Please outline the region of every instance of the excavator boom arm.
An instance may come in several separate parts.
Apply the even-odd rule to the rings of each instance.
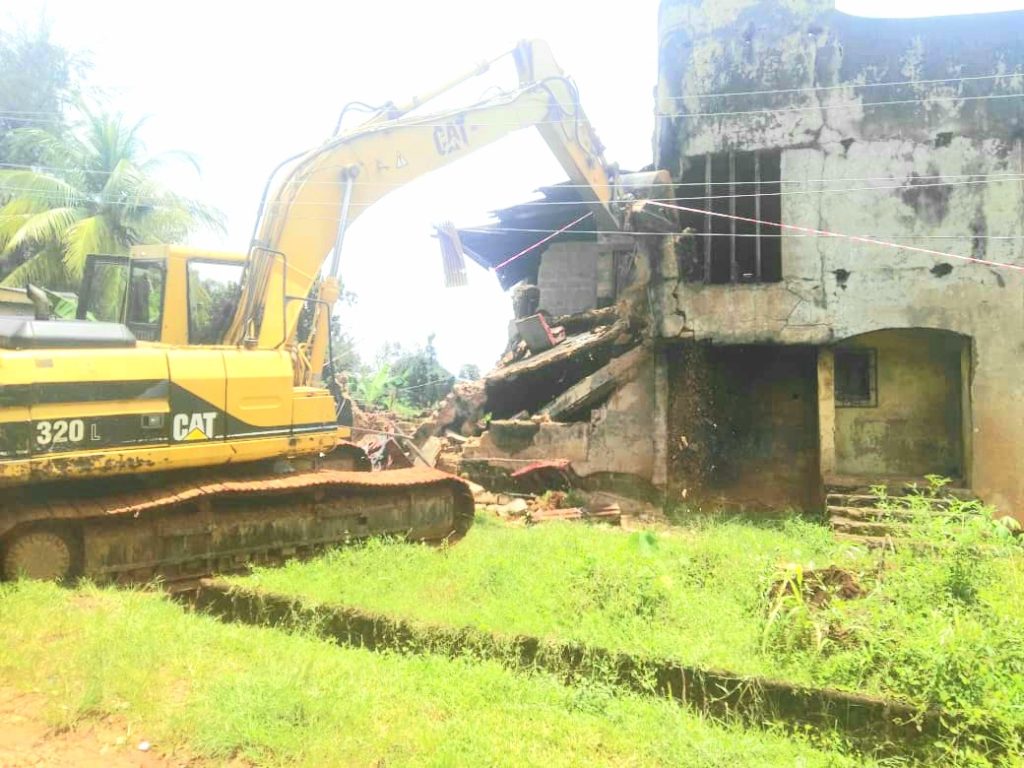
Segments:
[[[259,225],[239,306],[226,335],[225,343],[238,344],[255,339],[259,348],[276,348],[293,341],[301,306],[339,239],[339,225],[345,226],[390,191],[519,130],[536,126],[569,176],[593,205],[599,227],[618,228],[613,206],[614,184],[603,158],[602,147],[581,109],[575,86],[559,70],[545,43],[522,43],[515,51],[521,89],[466,108],[423,116],[403,116],[390,120],[373,120],[351,132],[331,139],[293,164],[268,202]]]

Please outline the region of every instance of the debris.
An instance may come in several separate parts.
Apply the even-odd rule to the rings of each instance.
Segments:
[[[566,336],[565,328],[559,326],[551,327],[548,322],[543,312],[516,321],[516,327],[519,334],[526,343],[530,352],[536,354],[555,346],[565,340]]]
[[[151,749],[151,745],[149,741],[142,741],[138,743],[137,749],[143,752],[147,752]]]
[[[598,327],[610,325],[619,319],[619,309],[615,305],[568,315],[564,315],[554,318],[553,325],[564,328],[567,335],[576,335],[593,330]]]
[[[441,248],[445,287],[464,287],[468,285],[464,250],[457,231],[451,221],[446,221],[435,227],[436,235],[439,239]]]
[[[445,444],[445,443],[440,437],[429,437],[419,449],[419,458],[427,465],[432,467],[436,466],[437,460]]]
[[[566,491],[576,486],[578,478],[572,467],[571,462],[565,459],[543,460],[537,461],[511,473],[511,477],[519,490],[525,493],[542,493],[546,491]]]
[[[555,346],[493,370],[484,379],[486,390],[486,409],[497,418],[505,418],[524,410],[533,413],[564,392],[567,388],[606,365],[609,361],[638,344],[638,339],[626,321],[619,320],[612,324],[568,338]]]
[[[352,401],[353,425],[356,430],[361,433],[375,432],[387,434],[394,434],[398,429],[397,424],[398,420],[397,415],[389,411],[381,410],[364,409]]]
[[[636,347],[613,359],[606,365],[573,385],[541,409],[538,415],[556,421],[569,419],[574,415],[600,405],[605,400],[621,385],[635,376],[641,362],[648,351],[646,347]]]
[[[451,431],[465,437],[478,435],[484,428],[483,422],[487,403],[487,395],[484,383],[480,381],[459,381],[454,385],[452,390],[440,404],[429,420],[420,428],[430,436],[438,436]],[[417,437],[422,433],[418,429]]]
[[[384,470],[413,467],[413,463],[403,451],[394,438],[386,435],[368,435],[359,441],[358,445],[365,451],[370,460],[373,470]]]
[[[498,505],[496,512],[501,516],[511,517],[524,515],[528,510],[529,506],[526,500],[522,498],[515,498],[507,503]]]
[[[614,504],[590,508],[542,509],[531,511],[527,520],[527,524],[537,524],[555,521],[586,521],[603,522],[615,525],[620,525],[622,516],[621,509]]]
[[[535,314],[539,308],[540,294],[539,286],[524,281],[516,283],[511,290],[514,318],[519,319]]]

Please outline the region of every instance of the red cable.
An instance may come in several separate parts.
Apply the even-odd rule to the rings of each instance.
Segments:
[[[496,271],[504,267],[513,261],[525,255],[551,239],[564,232],[593,214],[591,212],[587,212],[573,221],[523,250],[509,258],[493,268]]]

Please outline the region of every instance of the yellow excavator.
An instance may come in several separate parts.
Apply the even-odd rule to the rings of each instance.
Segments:
[[[465,482],[427,466],[384,472],[354,471],[345,399],[324,369],[329,358],[330,310],[338,298],[340,265],[346,229],[362,211],[393,189],[518,130],[535,125],[594,211],[600,229],[621,227],[620,184],[580,106],[575,86],[559,69],[545,43],[521,42],[513,51],[520,87],[462,109],[418,115],[421,105],[489,67],[497,59],[406,105],[385,105],[363,123],[278,166],[266,184],[250,249],[244,254],[210,252],[170,245],[139,246],[127,256],[90,255],[79,294],[78,321],[0,317],[0,577],[62,579],[84,576],[100,581],[187,581],[203,575],[281,559],[371,535],[389,533],[431,542],[461,537],[472,526],[473,500]]]

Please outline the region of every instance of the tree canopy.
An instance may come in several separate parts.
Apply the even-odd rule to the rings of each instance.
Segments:
[[[93,113],[82,106],[82,117],[66,131],[38,128],[18,128],[8,134],[5,142],[15,156],[36,158],[32,165],[0,168],[0,257],[10,270],[1,283],[19,286],[31,282],[56,290],[72,288],[79,283],[88,253],[126,253],[133,244],[180,241],[199,228],[223,229],[223,217],[213,209],[179,195],[154,179],[152,173],[171,157],[196,164],[186,152],[147,157],[139,135],[143,122],[127,122],[120,113]]]
[[[33,29],[24,28],[5,33],[0,31],[0,163],[23,162],[29,158],[11,156],[11,149],[2,139],[14,129],[29,127],[49,127],[57,129],[62,127],[65,108],[78,97],[80,78],[89,66],[84,56],[67,50],[53,42],[48,23],[41,19]]]

